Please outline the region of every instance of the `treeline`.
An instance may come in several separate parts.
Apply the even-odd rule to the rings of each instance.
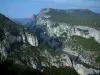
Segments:
[[[44,67],[43,70],[44,71],[42,71],[35,69],[25,66],[24,66],[20,64],[16,64],[12,62],[14,61],[8,60],[3,61],[5,62],[0,62],[0,75],[7,75],[5,74],[10,75],[78,75],[76,71],[72,68],[68,67],[63,67],[57,68],[53,66],[51,67]]]

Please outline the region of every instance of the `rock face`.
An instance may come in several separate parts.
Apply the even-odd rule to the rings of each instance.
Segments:
[[[41,44],[38,43],[38,39],[37,38],[39,38],[38,36],[36,37],[32,31],[28,30],[29,29],[21,25],[19,25],[13,22],[11,20],[4,16],[4,15],[0,14],[1,17],[0,17],[0,62],[4,61],[5,59],[12,60],[14,61],[14,63],[18,63],[19,64],[27,66],[26,65],[28,66],[36,69],[42,70],[42,67],[49,67],[49,66],[62,67],[62,66],[69,66],[72,67],[72,64],[70,58],[68,57],[68,55],[65,55],[65,54],[60,54],[61,53],[55,52],[52,48],[48,47],[46,44],[48,42],[50,46],[51,45],[51,47],[53,46],[54,48],[56,45],[58,45],[58,42],[56,42],[58,40],[54,39],[53,37],[52,40],[51,40],[51,38],[49,39],[49,36],[39,36],[43,38],[44,37],[48,38],[43,45],[43,43]],[[53,41],[51,43],[49,42],[50,40]],[[42,33],[39,34],[42,35]],[[58,47],[55,48],[58,49]],[[45,38],[43,40],[45,40]],[[32,19],[31,22],[33,19]],[[3,21],[1,22],[1,21]],[[49,39],[49,41],[48,40]],[[33,23],[34,23],[34,22]],[[53,44],[54,43],[54,44]]]
[[[36,36],[29,30],[21,25],[19,25],[13,22],[9,19],[3,15],[1,13],[0,15],[0,56],[1,60],[3,60],[9,58],[10,55],[12,55],[12,51],[13,53],[16,48],[18,52],[19,51],[20,51],[22,46],[27,43],[27,44],[31,44],[29,45],[37,47],[38,45],[38,41]]]
[[[89,75],[90,73],[90,75],[94,74],[95,75],[99,75],[100,70],[99,72],[99,70],[96,70],[92,68],[87,68],[85,67],[81,64],[75,64],[74,62],[73,66],[74,68],[79,74],[84,75]]]
[[[1,51],[2,51],[1,54],[4,54],[2,52],[5,52],[6,54],[6,50],[9,51],[10,51],[11,47],[11,45],[15,44],[16,43],[22,43],[22,44],[26,42],[27,42],[31,45],[34,46],[38,46],[38,43],[36,37],[26,32],[25,34],[21,34],[18,36],[14,36],[9,33],[10,32],[5,32],[5,39],[1,41],[3,42],[0,42],[1,47]],[[6,55],[2,55],[4,56]]]
[[[67,66],[70,66],[74,68],[80,75],[85,75],[94,74],[99,75],[100,73],[100,63],[98,58],[100,55],[100,24],[100,14],[95,13],[87,9],[79,9],[63,10],[48,8],[44,9],[43,8],[37,16],[37,19],[35,20],[36,26],[34,31],[38,37],[38,40],[41,40],[42,38],[42,42],[44,42],[49,45],[49,46],[53,48],[62,55],[64,54],[65,56],[62,57],[62,59],[65,58],[69,61],[64,61],[65,63],[64,66],[66,66],[65,64],[68,63]]]

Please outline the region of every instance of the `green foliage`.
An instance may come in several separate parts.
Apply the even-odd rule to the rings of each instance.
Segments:
[[[26,31],[32,34],[33,34],[33,32],[29,30],[29,29],[24,26],[20,24],[18,24],[14,22],[8,18],[1,14],[0,15],[0,28],[5,29],[8,33],[9,31],[12,35],[17,36],[21,35],[20,34],[20,32],[24,31],[25,32]]]
[[[97,56],[99,57],[96,57],[95,61],[98,63],[100,63],[100,55]]]
[[[22,75],[42,75],[44,74],[40,71],[36,69],[28,68],[27,68]]]
[[[43,72],[44,74],[45,75],[78,75],[78,74],[73,68],[67,67],[63,67],[57,68],[53,66],[49,67],[45,67]]]
[[[33,69],[27,66],[24,66],[19,64],[15,64],[14,61],[10,60],[5,60],[4,62],[0,62],[0,73],[1,71],[0,75],[7,75],[5,74],[12,75],[43,75],[39,70]]]
[[[1,28],[8,27],[12,27],[10,26],[15,25],[17,24],[11,21],[11,20],[4,16],[5,15],[0,14],[0,26]]]
[[[4,38],[5,34],[4,35],[4,31],[1,27],[0,29],[0,40],[1,42]]]
[[[39,47],[31,46],[30,44],[26,43],[22,45],[19,49],[17,48],[13,49],[13,50],[10,56],[7,57],[10,59],[16,60],[15,59],[21,62],[23,65],[32,66],[31,60],[32,61],[34,61],[34,63],[36,66],[37,67],[39,68],[37,69],[41,69],[42,68],[42,64],[41,66],[42,62],[43,62],[47,63],[46,59],[47,61],[47,58],[43,56],[41,56],[41,49]]]
[[[86,50],[95,51],[99,51],[100,49],[100,44],[93,39],[95,38],[91,38],[93,37],[87,39],[79,36],[72,36],[72,40],[73,46],[75,45],[76,46],[80,46],[81,44],[82,48],[84,48]]]
[[[62,10],[58,12],[57,10],[52,10],[46,14],[51,15],[50,20],[58,22],[62,22],[74,25],[80,25],[91,26],[96,28],[100,27],[100,15],[91,11],[83,12],[73,10],[75,11],[71,13],[67,13],[63,10]],[[69,9],[68,11],[70,11]]]
[[[62,33],[59,37],[56,38],[59,39],[60,43],[61,42],[65,41],[68,36],[66,32]],[[63,36],[64,36],[64,37],[63,38]],[[62,44],[63,44],[63,43],[62,42]]]
[[[55,49],[50,47],[48,44],[42,43],[41,44],[40,43],[38,47],[40,50],[41,51],[47,50],[50,54],[51,56],[55,56],[58,55],[59,57],[60,53],[55,51]]]

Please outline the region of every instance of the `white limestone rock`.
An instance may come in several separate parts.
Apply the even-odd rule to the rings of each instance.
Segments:
[[[32,34],[25,33],[26,38],[30,45],[31,44],[33,46],[38,46],[38,42],[36,37],[31,35]]]
[[[77,64],[74,62],[73,61],[73,65],[74,69],[79,73],[77,74],[84,75],[91,75],[89,74],[93,75],[92,74],[96,75],[100,75],[100,70],[93,69],[91,68],[87,68],[85,67],[81,64]]]

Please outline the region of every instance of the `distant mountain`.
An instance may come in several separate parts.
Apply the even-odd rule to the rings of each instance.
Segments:
[[[31,19],[29,18],[12,18],[11,20],[17,23],[25,25],[26,23],[27,25],[27,22]]]

